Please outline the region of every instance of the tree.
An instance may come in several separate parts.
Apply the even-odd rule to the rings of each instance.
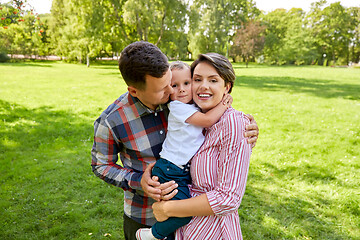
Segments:
[[[287,12],[288,16],[288,27],[282,42],[283,44],[279,50],[279,59],[283,62],[290,64],[294,64],[298,65],[305,64],[310,64],[316,60],[317,54],[313,38],[305,21],[305,12],[301,9],[297,8],[293,8]]]
[[[253,21],[249,21],[241,28],[237,30],[233,39],[233,44],[231,48],[231,55],[234,59],[239,56],[243,57],[246,63],[246,67],[248,67],[248,63],[251,58],[255,58],[262,50],[265,42],[265,38],[263,34],[265,30],[265,26],[261,26],[260,22]]]
[[[44,41],[46,38],[46,31],[45,33],[46,26],[39,16],[38,16],[26,1],[14,0],[11,3],[0,5],[1,21],[0,23],[2,27],[0,34],[2,40],[0,44],[0,51],[12,54],[37,55],[44,53],[43,48],[46,43]],[[25,10],[25,6],[31,9],[29,10]]]
[[[143,40],[156,44],[167,52],[177,56],[179,51],[181,53],[187,52],[186,45],[187,45],[184,24],[187,11],[185,3],[180,0],[153,0],[149,1],[139,0],[117,1],[119,0],[105,0],[101,1],[91,0],[53,0],[52,11],[53,19],[51,25],[52,40],[54,48],[57,54],[64,57],[68,60],[75,60],[83,62],[86,57],[88,63],[90,58],[94,58],[103,54],[114,54],[120,52],[125,46],[134,41]],[[179,48],[185,49],[181,52]],[[181,44],[171,44],[177,42]]]
[[[353,36],[351,40],[350,47],[350,61],[354,63],[360,63],[360,7],[353,7],[348,9],[350,15],[352,19],[352,24],[354,27]]]
[[[263,14],[259,16],[259,20],[266,26],[265,37],[265,43],[263,53],[266,62],[272,64],[283,64],[285,63],[281,56],[281,49],[284,44],[284,39],[289,26],[288,27],[289,17],[288,12],[284,9],[277,9],[267,14]]]
[[[89,67],[90,58],[94,58],[99,55],[102,50],[111,49],[110,43],[108,42],[109,38],[104,37],[104,23],[103,19],[104,13],[104,9],[103,2],[92,0],[83,0],[79,1],[71,0],[54,0],[52,4],[52,18],[50,24],[50,29],[52,37],[51,42],[52,42],[55,53],[60,56],[65,57],[67,61],[71,61],[75,60],[81,62],[86,62]]]
[[[338,2],[330,4],[331,5],[322,9],[322,8],[327,2],[323,0],[313,4],[312,8],[308,16],[309,26],[311,29],[312,34],[315,38],[318,51],[318,59],[323,58],[323,55],[334,64],[337,62],[339,64],[347,64],[350,56],[349,46],[354,36],[355,25],[353,24],[353,20],[349,12]]]
[[[189,48],[190,52],[192,52],[193,56],[197,56],[199,53],[210,52],[217,52],[224,55],[228,55],[229,44],[232,37],[238,27],[244,22],[258,14],[259,14],[259,10],[257,10],[253,1],[239,0],[217,0],[209,1],[202,0],[198,1],[194,1],[190,8],[191,9],[189,17],[189,25],[190,29],[188,34]]]
[[[265,61],[271,64],[298,64],[296,65],[305,64],[310,64],[316,61],[318,54],[317,48],[315,46],[315,42],[306,19],[306,13],[300,8],[293,8],[288,11],[284,9],[277,9],[266,15],[262,15],[259,19],[267,26],[264,51],[263,52]]]
[[[23,15],[25,14],[25,10],[24,9],[26,1],[22,1],[14,0],[10,2],[3,4],[0,3],[0,16],[1,20],[0,22],[0,26],[6,29],[12,24],[16,24],[23,21]]]
[[[185,1],[179,0],[128,0],[124,5],[123,9],[124,15],[124,23],[136,30],[137,35],[134,40],[142,40],[151,42],[158,46],[167,53],[176,58],[177,57],[186,55],[187,49],[186,45],[187,45],[185,30],[186,23],[187,9]]]

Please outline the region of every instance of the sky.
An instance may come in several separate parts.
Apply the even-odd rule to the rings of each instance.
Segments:
[[[298,8],[302,8],[306,12],[310,10],[311,4],[311,3],[316,2],[318,1],[316,0],[254,0],[258,9],[268,12],[272,11],[278,8],[283,8],[289,10],[294,7]],[[340,1],[342,6],[347,7],[360,7],[360,0],[327,0],[329,6],[332,3]]]
[[[294,7],[301,8],[306,11],[309,11],[312,2],[316,2],[318,0],[253,0],[256,4],[257,8],[266,12],[272,11],[278,8],[283,8],[288,10]],[[28,0],[28,3],[35,8],[35,12],[40,14],[43,13],[50,13],[51,5],[52,0]],[[354,6],[356,7],[360,7],[360,0],[340,0],[342,6],[346,7],[350,7]],[[328,4],[340,1],[338,0],[327,0]],[[9,0],[0,0],[1,3],[9,2]]]

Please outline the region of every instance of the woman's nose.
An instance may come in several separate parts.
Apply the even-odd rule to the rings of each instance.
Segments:
[[[208,86],[207,81],[202,81],[200,87],[200,88],[204,89],[208,89]]]

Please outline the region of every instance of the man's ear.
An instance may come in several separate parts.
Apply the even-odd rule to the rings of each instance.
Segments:
[[[137,97],[138,88],[137,90],[136,88],[132,86],[128,86],[128,91],[133,97]]]

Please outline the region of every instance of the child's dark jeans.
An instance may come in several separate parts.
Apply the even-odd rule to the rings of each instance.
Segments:
[[[190,164],[183,166],[178,166],[165,159],[160,158],[156,163],[152,170],[152,175],[160,177],[158,182],[163,183],[173,180],[178,184],[178,193],[170,200],[177,200],[186,199],[191,197],[188,186],[191,182],[190,169]],[[163,239],[168,236],[179,228],[185,225],[191,221],[191,217],[180,218],[172,217],[163,222],[158,222],[154,224],[152,228],[152,232],[155,237],[159,239]]]

